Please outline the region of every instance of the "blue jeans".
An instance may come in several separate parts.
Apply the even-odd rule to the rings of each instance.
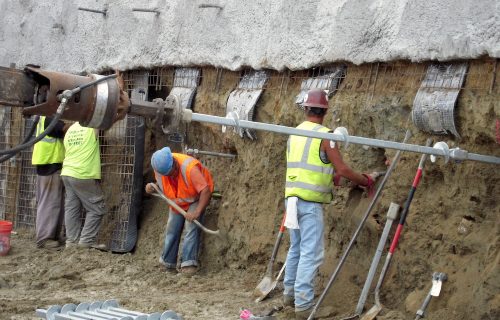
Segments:
[[[295,310],[300,311],[307,310],[313,306],[314,292],[314,281],[319,267],[322,263],[324,258],[324,245],[323,232],[324,232],[322,203],[318,203],[305,201],[299,198],[297,204],[297,216],[300,229],[288,229],[290,236],[290,247],[287,256],[284,283],[284,294],[293,297],[295,301]]]
[[[162,254],[159,261],[168,268],[177,268],[177,259],[183,228],[185,229],[185,233],[182,248],[181,267],[194,266],[198,266],[198,254],[201,230],[193,223],[185,220],[185,219],[181,214],[175,213],[170,208]],[[196,208],[199,202],[195,202],[189,207],[188,212],[190,212]],[[202,213],[198,219],[201,223],[204,214]]]

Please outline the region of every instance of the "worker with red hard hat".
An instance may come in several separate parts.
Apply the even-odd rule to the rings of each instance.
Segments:
[[[286,155],[287,163],[285,193],[287,214],[285,224],[289,230],[290,238],[290,247],[287,256],[284,283],[284,304],[295,307],[296,319],[307,319],[313,307],[314,287],[313,283],[319,267],[323,263],[324,249],[323,228],[324,230],[322,204],[331,202],[333,198],[333,183],[334,175],[338,175],[350,180],[355,184],[367,187],[371,187],[377,174],[361,174],[350,168],[343,160],[337,144],[329,140],[292,135],[288,138]],[[306,120],[296,127],[300,129],[309,130],[320,132],[333,132],[322,124],[328,108],[328,98],[325,90],[315,89],[310,89],[304,97],[303,104]]]

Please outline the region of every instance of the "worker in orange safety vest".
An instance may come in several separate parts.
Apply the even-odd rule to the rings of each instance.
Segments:
[[[181,272],[187,274],[196,273],[198,268],[198,254],[200,234],[200,230],[192,221],[196,219],[202,221],[205,208],[209,205],[214,188],[212,176],[208,169],[203,166],[200,161],[190,156],[178,153],[172,153],[169,147],[157,151],[152,155],[151,164],[155,172],[156,183],[166,196],[187,212],[185,217],[170,207],[163,249],[159,262],[166,267],[169,272],[177,272],[177,258],[182,231],[185,225],[185,234],[182,247],[181,264]],[[146,192],[151,193],[156,192],[152,184],[146,184]]]

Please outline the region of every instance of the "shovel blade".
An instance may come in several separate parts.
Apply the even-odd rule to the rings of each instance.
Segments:
[[[273,291],[276,287],[278,280],[274,280],[271,285],[266,290],[266,292],[262,292],[262,294],[254,301],[256,302],[260,302],[266,298],[269,293]]]
[[[254,291],[254,296],[261,300],[265,298],[273,288],[273,281],[271,276],[267,275],[266,275],[257,286]]]
[[[376,304],[366,313],[362,316],[360,320],[373,320],[378,315],[382,308],[382,306]]]

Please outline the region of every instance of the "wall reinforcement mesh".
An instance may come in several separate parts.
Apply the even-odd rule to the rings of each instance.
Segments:
[[[139,211],[142,194],[142,173],[144,138],[144,118],[135,116],[127,116],[124,120],[117,122],[109,131],[100,133],[102,172],[102,184],[106,199],[107,212],[104,218],[99,237],[99,241],[108,245],[111,250],[118,252],[127,252],[133,249],[137,238],[137,215]],[[0,164],[0,219],[14,221],[15,228],[21,228],[34,231],[36,215],[36,170],[31,164],[32,147],[19,152],[15,157]],[[5,133],[0,136],[0,150],[8,149],[18,144],[28,132],[33,122],[32,118],[24,119],[21,114],[21,110],[17,108],[0,108],[0,130]]]

